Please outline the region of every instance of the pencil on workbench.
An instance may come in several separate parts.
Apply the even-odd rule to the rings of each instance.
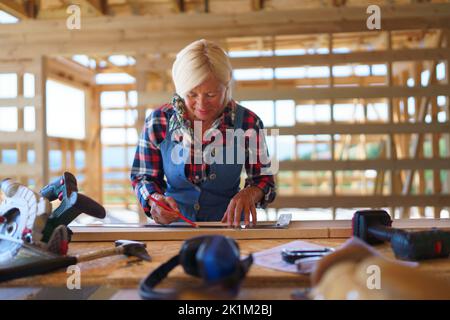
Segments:
[[[198,228],[199,227],[198,224],[195,223],[187,218],[181,213],[179,211],[175,210],[167,205],[163,202],[156,199],[150,195],[149,198],[151,200],[156,204],[162,208],[171,212],[173,212],[175,213],[183,220],[194,227]]]

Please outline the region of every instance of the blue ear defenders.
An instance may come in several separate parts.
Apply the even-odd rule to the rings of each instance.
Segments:
[[[177,299],[177,291],[167,292],[159,291],[154,288],[168,275],[168,273],[178,265],[182,265],[185,272],[193,276],[201,278],[206,285],[222,285],[225,289],[229,289],[236,293],[242,280],[248,271],[253,261],[252,254],[243,260],[240,259],[240,253],[238,245],[234,239],[218,235],[209,235],[196,237],[186,240],[183,244],[179,254],[173,257],[149,274],[140,284],[139,291],[141,298],[154,300]]]

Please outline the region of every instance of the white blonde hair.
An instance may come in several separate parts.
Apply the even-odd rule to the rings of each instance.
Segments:
[[[224,50],[214,43],[205,39],[201,39],[189,44],[178,53],[172,68],[172,76],[177,94],[184,98],[188,92],[202,83],[212,73],[218,81],[226,86],[225,103],[228,103],[231,99],[231,91],[232,69],[230,60]]]

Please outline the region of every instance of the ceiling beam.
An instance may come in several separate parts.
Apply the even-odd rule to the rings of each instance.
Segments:
[[[175,0],[177,11],[181,13],[185,12],[185,1],[183,0]]]
[[[39,8],[40,0],[25,0],[24,2],[25,10],[27,14],[27,16],[31,18],[36,19],[39,11]]]
[[[26,10],[25,11],[25,7],[23,4],[19,4],[16,2],[12,0],[0,0],[0,10],[2,10],[20,19],[25,19],[29,18],[29,17]]]
[[[99,16],[105,15],[107,13],[108,3],[107,5],[107,0],[77,0],[81,3],[79,4],[86,6],[88,10],[89,10]]]
[[[238,14],[176,14],[165,16],[156,16],[151,19],[143,16],[123,17],[106,17],[84,18],[82,29],[75,32],[67,31],[65,19],[49,21],[28,20],[16,25],[0,25],[0,40],[2,44],[0,59],[5,59],[10,56],[27,57],[38,54],[70,54],[78,52],[106,54],[119,53],[132,53],[137,51],[154,52],[175,52],[195,39],[206,38],[216,41],[230,37],[254,37],[276,35],[288,35],[351,32],[367,32],[366,23],[367,14],[364,9],[346,7],[342,8],[328,8],[282,11],[261,11]],[[383,30],[397,30],[441,28],[450,28],[450,3],[441,4],[390,6],[383,9]]]
[[[136,31],[158,31],[172,29],[176,31],[183,30],[187,33],[204,28],[211,29],[215,32],[225,29],[251,28],[247,30],[239,30],[243,34],[255,34],[255,36],[277,34],[281,31],[286,30],[292,25],[297,31],[288,32],[288,34],[311,34],[335,32],[351,32],[356,31],[367,32],[366,20],[367,14],[364,8],[356,7],[347,7],[343,8],[327,8],[279,11],[268,11],[248,12],[240,14],[204,14],[180,15],[176,14],[160,16],[156,16],[151,19],[144,17],[101,17],[84,21],[84,30],[106,31],[111,32],[118,29],[136,29]],[[447,27],[450,23],[450,3],[440,3],[439,4],[391,6],[383,7],[383,31],[394,30],[432,28],[438,26]],[[4,31],[19,33],[32,33],[45,32],[52,33],[65,30],[65,18],[57,23],[48,21],[38,21],[31,25],[25,24],[12,27],[0,26],[0,34]],[[254,32],[260,26],[271,28],[272,32],[265,28],[263,32]],[[230,34],[237,33],[230,30]]]
[[[264,9],[265,1],[263,0],[251,0],[251,5],[253,10],[255,11],[259,11]]]

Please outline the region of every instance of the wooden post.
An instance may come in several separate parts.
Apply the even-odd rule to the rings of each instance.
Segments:
[[[421,86],[421,76],[423,67],[421,62],[414,62],[414,78],[415,86]],[[425,174],[424,170],[417,170],[418,180],[418,194],[425,194],[425,185],[426,183],[425,178]],[[424,154],[424,144],[425,140],[423,137],[419,143],[418,158],[423,158]],[[418,106],[420,105],[420,101],[421,97],[414,97],[415,103],[415,115],[416,119],[419,119],[419,110]],[[418,207],[420,217],[425,217],[425,207]],[[410,139],[412,137],[410,134]],[[409,212],[404,212],[407,214]]]
[[[18,142],[16,144],[16,150],[17,154],[18,164],[25,164],[27,161],[27,144]],[[17,130],[24,130],[24,106],[21,102],[17,105],[18,125]],[[23,90],[24,88],[23,73],[22,71],[17,74],[17,96],[20,100],[24,95]],[[27,177],[23,175],[20,175],[16,177],[19,182],[25,185],[28,185],[28,181]]]
[[[36,66],[35,84],[36,96],[40,98],[36,100],[35,110],[36,108],[36,132],[37,130],[35,147],[36,161],[37,166],[40,168],[40,172],[36,173],[36,186],[43,186],[49,183],[49,155],[47,133],[46,110],[46,92],[47,70],[47,58],[44,56],[40,56],[35,60]]]
[[[442,186],[440,176],[440,169],[433,169],[433,194],[441,194],[442,190]],[[434,133],[432,136],[432,159],[436,159],[440,158],[439,146],[440,134]],[[431,101],[431,119],[432,123],[438,123],[438,111],[437,98],[432,96]],[[440,218],[440,214],[441,208],[435,205],[434,210],[434,218]]]
[[[446,58],[445,65],[446,63],[446,83],[450,85],[450,53],[447,53]],[[445,106],[446,120],[447,123],[450,123],[450,93],[446,95],[446,102]],[[446,143],[445,143],[447,151],[446,154],[447,157],[450,157],[450,135],[448,132],[445,136],[445,139]],[[443,30],[445,31],[446,43],[446,48],[450,50],[450,29],[446,28],[448,29]],[[447,172],[447,179],[445,180],[446,190],[447,193],[450,193],[450,172]],[[450,211],[450,207],[447,207],[447,210]]]
[[[137,109],[138,115],[137,120],[135,124],[136,129],[139,135],[143,127],[145,122],[146,106],[143,102],[145,94],[147,90],[147,85],[148,73],[144,68],[141,72],[138,66],[146,64],[147,58],[144,53],[140,53],[136,55],[136,67],[138,71],[136,77],[136,87],[138,99]],[[140,223],[147,223],[147,217],[140,206],[138,204],[139,220]],[[127,150],[124,151],[127,153]]]
[[[101,120],[100,95],[96,88],[90,88],[84,91],[86,92],[85,99],[85,103],[86,115],[89,115],[85,118],[86,124],[86,138],[85,161],[85,183],[84,188],[87,194],[101,204],[103,201],[102,183],[103,175],[101,137],[100,118]]]
[[[333,169],[331,172],[331,194],[333,197],[336,196],[336,171]],[[333,134],[330,135],[331,151],[331,160],[336,161],[335,148],[335,139]],[[335,100],[330,98],[330,121],[332,125],[335,122],[334,117],[334,108]],[[329,32],[328,37],[328,51],[331,56],[333,49],[333,34]],[[334,87],[333,65],[329,63],[330,77],[330,88]],[[336,218],[336,207],[332,207],[332,219],[335,220]]]

